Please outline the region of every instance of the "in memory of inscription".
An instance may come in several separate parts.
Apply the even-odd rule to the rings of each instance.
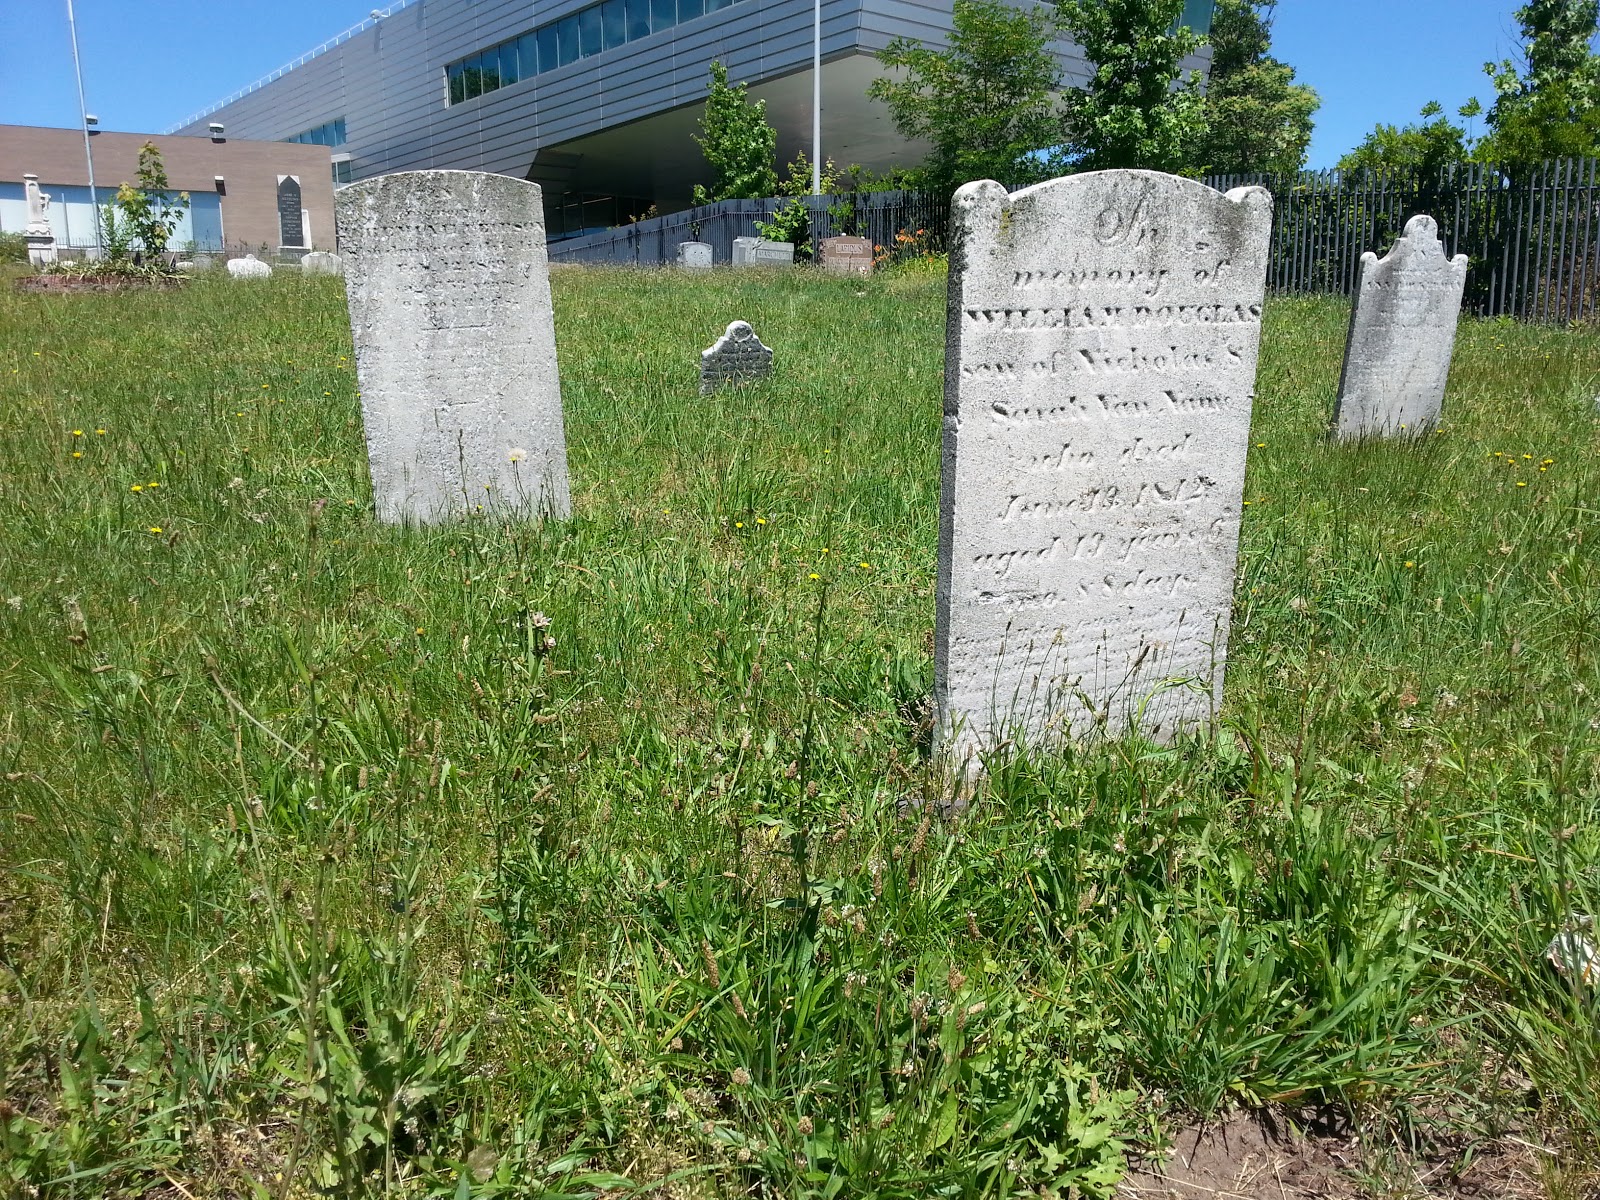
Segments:
[[[1010,195],[992,180],[968,184],[954,196],[946,362],[935,696],[943,747],[970,768],[977,756],[1016,741],[1038,746],[1097,733],[1114,736],[1133,731],[1161,740],[1206,722],[1221,699],[1272,210],[1267,191],[1248,187],[1224,195],[1195,182],[1153,172],[1111,171],[1062,178]]]
[[[540,188],[504,175],[462,171],[394,173],[345,187],[336,194],[337,216],[377,516],[388,523],[427,523],[478,512],[520,516],[566,516],[571,508]]]
[[[1381,260],[1371,251],[1363,254],[1334,418],[1335,433],[1340,440],[1426,434],[1437,425],[1443,403],[1469,263],[1468,255],[1448,256],[1432,216],[1412,216],[1392,250]]]
[[[701,352],[701,395],[710,394],[721,385],[742,383],[764,378],[772,373],[773,350],[762,343],[750,324],[739,319],[728,325],[723,335],[709,348]]]

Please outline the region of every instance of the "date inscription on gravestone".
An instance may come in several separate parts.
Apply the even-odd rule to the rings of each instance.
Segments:
[[[954,197],[946,363],[935,697],[944,748],[971,770],[975,756],[1016,738],[1034,745],[1134,730],[1161,741],[1207,720],[1221,696],[1272,211],[1271,197],[1258,187],[1222,194],[1190,180],[1144,171],[1107,171],[1054,180],[1012,195],[992,180],[965,185]]]
[[[279,175],[277,179],[277,206],[280,229],[280,246],[287,248],[299,248],[305,246],[304,216],[302,206],[302,189],[298,177],[291,175]]]

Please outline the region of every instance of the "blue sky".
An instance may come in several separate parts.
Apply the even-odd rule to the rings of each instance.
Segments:
[[[1511,54],[1514,0],[1280,0],[1274,50],[1323,96],[1309,165],[1329,166],[1379,121],[1405,123],[1431,98],[1453,110],[1472,96],[1490,97],[1482,62]],[[102,129],[157,132],[271,71],[368,15],[373,3],[329,0],[75,0],[89,111],[100,117]],[[64,0],[0,0],[0,123],[75,126],[78,115]]]

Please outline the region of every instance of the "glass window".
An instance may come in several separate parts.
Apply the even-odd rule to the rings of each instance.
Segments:
[[[454,64],[448,70],[449,104],[454,105],[464,102],[465,98],[465,88],[463,70],[460,64]]]
[[[705,0],[678,0],[678,22],[683,23],[694,19],[704,14],[706,7]]]
[[[579,22],[577,15],[565,17],[558,24],[559,64],[564,66],[576,61],[580,53]]]
[[[539,29],[536,33],[538,49],[538,71],[545,72],[552,70],[559,66],[557,33],[559,26],[551,24]]]
[[[626,25],[624,7],[624,0],[605,0],[600,6],[605,50],[612,50],[626,43]]]
[[[522,77],[519,67],[518,42],[514,40],[501,44],[498,53],[500,78],[502,86],[508,86]]]
[[[676,0],[651,0],[652,24],[652,32],[659,33],[670,29],[677,23],[676,8]]]
[[[342,145],[346,143],[347,139],[347,127],[345,118],[341,117],[336,119],[334,123],[335,135],[334,145]]]
[[[497,89],[500,85],[498,61],[498,53],[492,50],[479,54],[478,60],[482,74],[482,92],[487,93]]]
[[[727,7],[736,0],[707,0],[705,7],[706,12],[713,12]]]
[[[353,175],[352,163],[349,159],[342,161],[336,161],[331,164],[332,172],[332,182],[336,185],[352,183]]]
[[[466,61],[462,71],[464,88],[464,99],[469,100],[482,95],[482,73],[477,59],[473,58]]]
[[[542,69],[539,64],[536,38],[534,33],[531,31],[517,39],[520,78],[526,79],[536,74]]]
[[[651,31],[650,20],[650,7],[649,0],[625,0],[625,16],[627,28],[627,37],[630,41],[648,37]]]
[[[600,53],[604,46],[600,6],[591,6],[577,13],[580,39],[580,53],[583,58]]]

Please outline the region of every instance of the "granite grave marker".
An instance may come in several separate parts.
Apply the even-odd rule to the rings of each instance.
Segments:
[[[752,327],[746,322],[740,320],[730,323],[715,344],[701,353],[701,394],[709,394],[721,385],[745,382],[766,377],[772,372],[773,350],[762,344]]]
[[[1134,729],[1160,741],[1203,722],[1221,697],[1272,211],[1270,194],[1257,187],[1222,194],[1193,181],[1148,171],[1110,171],[1057,179],[1011,195],[991,180],[967,184],[953,198],[934,688],[938,725],[946,751],[971,771],[975,755],[1017,738],[1038,745],[1099,732],[1113,736]]]
[[[302,189],[298,177],[290,175],[279,175],[277,179],[277,206],[280,230],[280,246],[286,248],[300,248],[306,245],[305,237]]]
[[[873,248],[869,238],[840,236],[823,239],[819,242],[819,258],[825,273],[871,275],[873,268]]]
[[[570,502],[541,192],[537,185],[504,175],[454,170],[393,173],[350,185],[337,192],[336,209],[377,515],[382,521],[428,523],[479,510],[530,516],[567,516]]]
[[[771,241],[757,237],[742,237],[733,239],[731,261],[734,266],[793,266],[795,248],[793,243]]]
[[[688,241],[677,244],[677,264],[682,270],[710,270],[714,264],[714,251],[710,244],[697,241]]]
[[[1402,236],[1381,260],[1372,252],[1363,253],[1334,417],[1336,436],[1342,440],[1426,433],[1438,425],[1470,259],[1465,255],[1449,258],[1432,217],[1418,214],[1408,221]]]

